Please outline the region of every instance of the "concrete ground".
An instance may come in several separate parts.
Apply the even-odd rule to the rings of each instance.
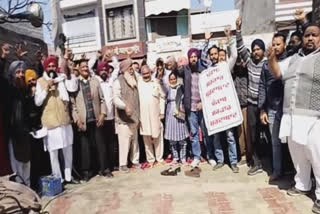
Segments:
[[[200,178],[192,178],[184,175],[184,171],[191,169],[188,167],[182,167],[181,173],[177,176],[169,177],[161,176],[160,172],[168,167],[168,165],[157,166],[151,169],[139,170],[133,170],[126,174],[118,172],[114,173],[114,178],[110,179],[98,176],[91,179],[89,183],[78,185],[69,185],[63,195],[52,200],[52,198],[43,198],[43,204],[45,205],[51,200],[45,209],[51,214],[124,214],[128,213],[133,214],[305,214],[312,213],[311,210],[313,204],[312,199],[306,196],[301,196],[291,197],[286,195],[286,190],[292,183],[292,179],[286,177],[276,185],[268,185],[268,175],[264,172],[252,177],[246,175],[248,168],[245,166],[240,167],[240,173],[236,174],[232,173],[231,169],[226,165],[221,169],[215,172],[207,163],[202,163],[200,166],[202,170]]]

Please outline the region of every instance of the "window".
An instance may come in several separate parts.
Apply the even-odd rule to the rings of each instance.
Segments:
[[[108,40],[109,41],[121,40],[135,38],[135,23],[134,19],[133,6],[131,5],[132,6],[128,6],[111,9],[106,10],[107,18]]]

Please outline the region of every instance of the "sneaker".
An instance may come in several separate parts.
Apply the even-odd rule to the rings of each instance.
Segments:
[[[312,208],[312,212],[318,214],[320,214],[320,200],[316,200],[314,203],[313,207]]]
[[[198,166],[200,162],[200,160],[196,159],[195,159],[190,163],[192,164],[190,164],[192,168],[194,168]]]
[[[235,173],[239,173],[239,169],[237,165],[238,164],[231,164],[231,168],[234,174]]]
[[[287,189],[287,194],[291,196],[293,196],[306,195],[310,193],[310,191],[304,191],[297,189],[294,185],[293,187],[288,190]]]
[[[222,163],[217,163],[213,168],[214,171],[223,167],[225,165]]]
[[[211,159],[208,161],[211,166],[213,167],[217,164],[215,160]]]
[[[119,171],[124,173],[128,173],[129,172],[129,168],[126,166],[120,166]]]
[[[141,168],[141,164],[139,162],[138,164],[134,164],[133,163],[132,168],[137,169]]]
[[[261,166],[252,166],[249,170],[247,174],[250,176],[256,175],[256,174],[264,172],[263,171]]]
[[[190,177],[194,177],[199,178],[200,176],[201,169],[197,167],[193,168],[191,170],[187,171],[185,171],[185,175]]]

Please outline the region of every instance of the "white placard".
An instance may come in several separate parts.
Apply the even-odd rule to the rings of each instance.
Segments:
[[[237,126],[241,124],[243,120],[241,109],[228,64],[224,62],[214,67],[211,67],[205,70],[200,74],[199,83],[199,89],[200,91],[204,117],[206,126],[209,134],[210,135],[224,131]]]

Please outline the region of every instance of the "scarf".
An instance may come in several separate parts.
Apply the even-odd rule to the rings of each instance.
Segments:
[[[131,75],[127,72],[126,72],[122,75],[124,75],[124,78],[129,85],[129,86],[133,88],[137,87],[137,82],[134,75]]]

